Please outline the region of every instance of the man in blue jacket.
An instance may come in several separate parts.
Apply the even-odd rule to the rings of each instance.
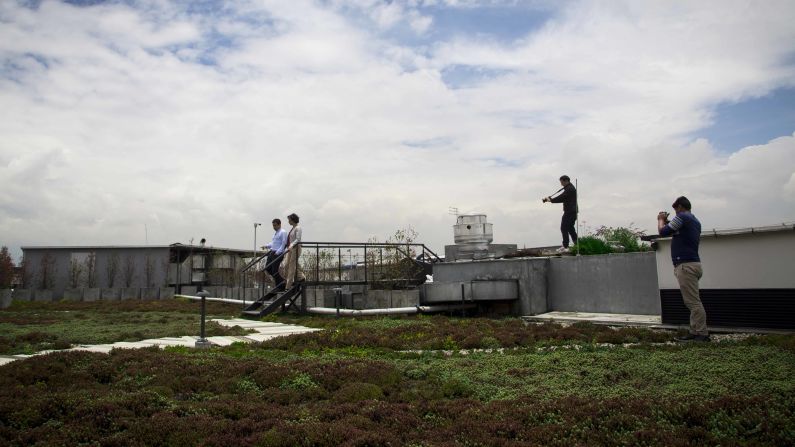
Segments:
[[[699,280],[702,276],[703,272],[698,251],[701,231],[701,223],[691,212],[691,203],[686,197],[682,196],[676,199],[672,206],[676,213],[675,217],[668,222],[668,213],[662,211],[658,215],[658,230],[660,235],[665,237],[672,236],[671,253],[674,269],[674,273],[678,281],[684,303],[690,311],[690,333],[683,337],[677,337],[677,341],[690,341],[709,342],[710,340],[707,329],[705,311],[699,295]]]
[[[275,232],[271,243],[268,244],[264,247],[270,250],[266,259],[266,272],[272,276],[274,280],[274,286],[275,290],[284,290],[284,278],[280,275],[279,270],[280,265],[283,259],[283,254],[285,250],[287,241],[287,232],[281,228],[281,220],[277,218],[272,220],[272,225]]]

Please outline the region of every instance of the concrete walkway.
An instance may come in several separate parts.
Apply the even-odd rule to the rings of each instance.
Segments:
[[[541,314],[520,317],[526,321],[539,323],[544,322],[551,322],[563,324],[569,324],[579,322],[587,322],[610,326],[643,327],[651,329],[680,330],[688,330],[688,325],[663,324],[659,315],[645,315],[575,312],[553,311]],[[785,334],[792,333],[792,331],[772,329],[732,327],[719,327],[709,326],[708,329],[711,334],[716,333],[728,334],[735,333],[768,334]]]
[[[265,322],[242,319],[211,319],[222,326],[232,327],[237,326],[256,331],[244,336],[220,336],[206,337],[209,342],[217,346],[228,346],[237,342],[249,343],[254,342],[260,342],[281,336],[311,332],[322,330],[295,325],[270,322]],[[174,346],[194,347],[198,336],[184,336],[180,337],[167,337],[156,339],[149,339],[136,342],[117,342],[112,344],[90,345],[78,345],[67,350],[81,350],[95,352],[108,353],[113,349],[134,349],[155,346],[161,347]],[[7,356],[0,356],[0,366],[17,360],[58,351],[49,350],[29,355],[23,354]]]
[[[531,316],[524,316],[523,319],[530,321],[576,322],[581,321],[585,321],[597,324],[634,325],[643,326],[662,327],[661,315],[644,315],[622,314],[575,312],[568,312],[554,311]]]

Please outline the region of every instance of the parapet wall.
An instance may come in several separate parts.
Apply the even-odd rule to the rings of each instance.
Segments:
[[[596,256],[579,256],[523,258],[445,263],[434,265],[434,288],[439,289],[438,284],[495,280],[499,281],[512,280],[518,282],[518,300],[514,300],[512,313],[516,315],[532,315],[553,311],[616,313],[651,315],[660,315],[660,298],[657,279],[655,252],[643,253],[615,254]]]
[[[641,253],[613,254],[605,255],[551,258],[548,276],[548,311],[559,311],[632,314],[643,315],[660,315],[661,309],[655,255],[654,251]]]

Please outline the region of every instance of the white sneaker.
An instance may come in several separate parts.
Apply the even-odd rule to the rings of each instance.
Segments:
[[[561,247],[556,250],[557,253],[565,253],[569,252],[569,249],[570,248],[561,246]]]

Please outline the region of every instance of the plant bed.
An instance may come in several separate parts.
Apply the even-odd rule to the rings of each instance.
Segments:
[[[437,316],[345,318],[278,315],[268,320],[324,328],[319,332],[272,339],[266,342],[200,350],[183,347],[111,350],[110,355],[77,351],[57,352],[0,366],[0,442],[4,445],[310,445],[314,446],[365,445],[466,446],[583,445],[793,445],[795,434],[795,335],[767,335],[706,344],[667,344],[674,333],[627,328],[617,330],[589,324],[527,324],[517,319],[466,319]],[[54,317],[32,303],[25,308],[31,324],[53,324]],[[193,305],[157,302],[175,313],[190,315]],[[100,307],[94,311],[112,313],[113,309]],[[117,301],[114,306],[141,304]],[[89,311],[72,307],[69,313]]]
[[[558,445],[791,445],[795,440],[795,357],[790,336],[752,338],[743,342],[700,345],[646,345],[636,348],[599,348],[587,342],[581,350],[540,351],[527,349],[465,355],[409,354],[362,343],[341,348],[320,347],[311,339],[292,336],[305,342],[304,350],[278,348],[275,340],[261,345],[239,345],[206,351],[185,348],[117,350],[108,355],[84,352],[63,352],[15,362],[0,368],[0,438],[9,445],[348,445]],[[363,321],[365,327],[400,328],[416,323],[409,320]],[[334,322],[321,321],[332,332]]]
[[[145,339],[198,334],[200,329],[199,307],[198,303],[179,300],[157,301],[130,300],[130,301],[63,302],[52,303],[30,302],[16,302],[9,308],[0,310],[0,355],[31,354],[42,350],[65,349],[77,344],[98,344],[122,341],[137,341]],[[207,303],[208,318],[237,316],[239,306],[216,303]],[[208,335],[243,335],[249,332],[240,328],[226,328],[208,320],[206,328]]]

